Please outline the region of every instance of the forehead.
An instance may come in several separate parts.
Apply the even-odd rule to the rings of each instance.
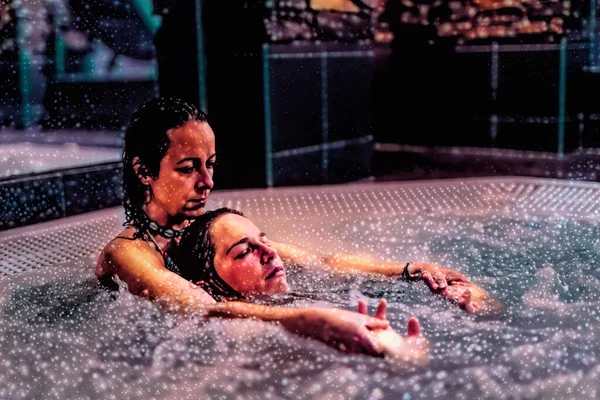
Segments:
[[[230,245],[247,236],[255,234],[259,232],[259,229],[251,221],[244,217],[234,214],[224,214],[213,223],[211,235],[216,247],[218,248],[219,244]]]
[[[215,151],[215,139],[213,131],[207,122],[202,122],[190,120],[183,125],[172,129],[167,132],[170,142],[169,148],[166,155],[175,156],[182,156],[177,158],[195,157],[202,158],[210,157]]]

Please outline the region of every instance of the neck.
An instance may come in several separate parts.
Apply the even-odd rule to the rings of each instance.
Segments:
[[[189,220],[182,216],[175,217],[168,215],[165,209],[157,206],[151,202],[148,204],[143,206],[142,209],[145,212],[149,219],[153,221],[160,226],[166,229],[179,230],[183,229],[189,225]]]

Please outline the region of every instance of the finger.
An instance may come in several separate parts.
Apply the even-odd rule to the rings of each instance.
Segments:
[[[443,288],[439,293],[441,296],[450,300],[452,300],[451,296],[452,296],[450,289],[449,291],[450,287],[448,286],[447,286]]]
[[[387,301],[384,299],[380,299],[380,301],[377,309],[375,314],[375,318],[383,320],[386,320],[387,305]]]
[[[463,294],[458,301],[458,306],[463,309],[467,310],[471,302],[471,292],[470,290],[466,290]]]
[[[372,330],[387,329],[389,326],[389,321],[381,319],[373,318],[369,318],[366,322],[365,324],[366,328]]]
[[[411,317],[408,322],[407,327],[407,331],[408,337],[415,337],[420,336],[421,330],[420,325],[418,321],[415,317]]]
[[[442,294],[449,300],[454,301],[458,301],[462,292],[462,287],[454,286],[447,286],[444,290]]]
[[[434,278],[438,286],[438,289],[441,290],[445,289],[447,287],[447,283],[445,277],[441,274],[436,274]]]
[[[362,314],[367,315],[367,306],[364,300],[360,299],[358,302],[358,313]]]
[[[457,273],[452,273],[454,274],[450,274],[446,275],[446,282],[447,280],[448,284],[453,283],[458,283],[460,282],[465,283],[469,283],[469,282],[466,278],[466,277],[461,274]]]
[[[437,291],[438,286],[434,279],[429,272],[424,272],[422,275],[423,278],[426,283],[429,287],[431,291]]]

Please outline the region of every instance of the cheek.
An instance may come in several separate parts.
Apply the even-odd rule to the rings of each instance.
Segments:
[[[194,181],[192,177],[187,175],[182,175],[176,172],[162,174],[157,181],[158,189],[161,193],[169,195],[175,197],[179,194],[189,191],[189,187],[193,187],[193,183]]]
[[[258,258],[254,256],[248,256],[243,262],[233,267],[229,272],[233,280],[246,290],[252,290],[262,286],[263,280],[262,276],[263,274],[262,267]]]

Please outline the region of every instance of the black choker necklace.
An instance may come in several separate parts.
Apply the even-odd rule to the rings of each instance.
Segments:
[[[150,232],[155,233],[168,239],[175,238],[182,236],[185,231],[185,227],[179,230],[167,229],[162,227],[155,222],[149,219],[149,217],[144,213],[145,220],[144,224]]]

